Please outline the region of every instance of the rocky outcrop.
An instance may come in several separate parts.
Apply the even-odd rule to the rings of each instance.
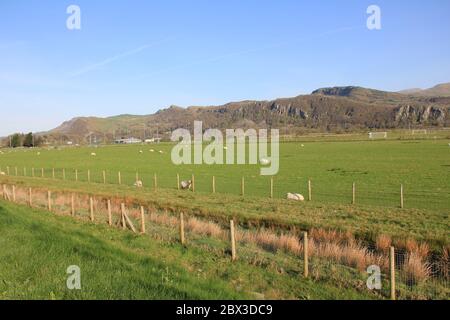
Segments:
[[[430,106],[415,106],[407,105],[405,106],[401,106],[395,110],[395,119],[396,123],[401,124],[420,124],[437,125],[441,125],[445,124],[449,109],[448,107]]]

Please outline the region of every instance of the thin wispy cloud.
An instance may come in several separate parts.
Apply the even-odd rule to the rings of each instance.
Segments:
[[[330,30],[320,33],[312,35],[299,39],[294,39],[286,41],[280,42],[258,47],[224,54],[184,64],[174,65],[167,68],[155,71],[150,73],[140,75],[136,78],[139,79],[146,78],[165,73],[195,66],[207,63],[211,63],[230,58],[243,55],[260,52],[261,51],[273,49],[290,45],[294,43],[298,43],[319,38],[355,30],[357,29],[361,29],[361,26],[355,26],[353,27],[344,27]]]
[[[105,59],[101,61],[87,66],[73,72],[68,75],[72,78],[75,77],[80,76],[108,65],[123,59],[137,54],[144,51],[149,48],[160,44],[169,40],[171,38],[167,38],[150,44],[143,45],[137,48],[127,51]]]

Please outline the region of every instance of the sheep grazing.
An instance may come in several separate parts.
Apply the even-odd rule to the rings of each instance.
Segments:
[[[2,176],[5,176],[7,174],[4,172],[0,172],[1,177]]]
[[[155,150],[153,149],[148,150],[151,152],[155,152]]]
[[[96,153],[91,153],[91,156],[96,156]]]
[[[192,181],[190,180],[186,181],[182,181],[180,184],[182,190],[190,190],[192,186]]]
[[[294,193],[289,193],[287,194],[287,198],[288,200],[301,201],[305,201],[305,199],[303,195]]]
[[[163,154],[163,151],[159,151],[160,154]]]
[[[143,186],[143,182],[140,180],[136,181],[136,183],[135,181],[134,186],[138,188],[142,188]]]
[[[141,154],[144,152],[141,150],[138,152]]]
[[[271,162],[269,159],[264,158],[260,159],[261,166],[262,165],[269,165]]]

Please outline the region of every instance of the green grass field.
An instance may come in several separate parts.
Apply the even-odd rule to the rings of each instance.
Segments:
[[[440,245],[448,243],[450,203],[450,151],[449,140],[437,140],[322,142],[282,143],[280,150],[280,172],[275,178],[275,199],[270,199],[270,178],[259,176],[259,166],[212,166],[202,165],[176,166],[172,164],[170,156],[172,144],[66,148],[62,149],[14,150],[3,149],[0,159],[1,170],[5,171],[8,165],[10,171],[9,182],[25,183],[34,187],[47,187],[64,190],[74,189],[85,192],[121,195],[147,200],[160,207],[178,208],[223,220],[233,216],[246,221],[287,226],[295,226],[305,229],[319,227],[345,230],[373,239],[373,235],[383,233],[402,238],[412,237]],[[298,192],[307,195],[307,179],[312,178],[313,192],[313,202],[300,203],[284,200],[286,192]],[[185,180],[195,173],[196,193],[175,190],[177,173]],[[137,171],[145,186],[142,191],[132,187]],[[405,209],[399,209],[400,197],[400,184],[404,184],[405,196]],[[246,198],[239,196],[242,175],[246,180]],[[357,186],[355,206],[350,205],[353,181]],[[216,178],[217,195],[211,195],[211,182],[213,174]],[[31,178],[31,168],[35,168],[35,176],[41,176],[40,168],[45,168],[45,178]],[[153,192],[153,177],[157,172],[159,193]],[[117,171],[121,171],[123,186],[117,186]],[[102,184],[102,170],[107,171],[107,185]],[[78,169],[79,183],[74,183],[74,168]],[[86,184],[88,169],[91,173],[91,184]],[[63,167],[66,172],[66,181],[61,180]],[[52,168],[55,168],[56,180],[52,180]],[[16,165],[19,177],[14,177]],[[92,151],[98,155],[91,156]]]
[[[450,148],[448,140],[373,141],[295,142],[280,144],[280,172],[275,178],[275,200],[269,197],[270,177],[259,176],[259,166],[174,166],[170,158],[172,144],[122,146],[80,147],[55,149],[13,150],[3,149],[0,158],[1,170],[6,172],[9,165],[9,175],[0,177],[0,182],[21,187],[54,191],[90,193],[100,197],[124,197],[160,210],[180,211],[224,224],[233,217],[242,228],[269,227],[275,230],[309,230],[313,228],[336,229],[349,232],[370,243],[380,234],[390,235],[396,243],[411,238],[429,243],[432,250],[439,253],[449,242],[448,231],[450,227]],[[0,298],[111,299],[131,298],[208,299],[212,298],[249,299],[260,297],[276,299],[368,299],[388,297],[369,292],[363,284],[365,275],[354,269],[322,261],[311,268],[319,275],[313,280],[301,279],[301,263],[298,258],[281,253],[240,249],[240,261],[230,265],[223,243],[217,243],[210,239],[190,239],[189,250],[178,245],[176,238],[165,240],[137,236],[101,225],[91,225],[42,211],[0,202],[0,239],[3,250],[0,255]],[[66,268],[72,264],[79,264],[87,275],[84,291],[70,291],[65,288]],[[313,201],[300,203],[284,200],[286,192],[298,192],[307,195],[307,182],[310,177],[313,183]],[[195,174],[196,192],[176,190],[176,173],[184,180]],[[405,209],[399,208],[400,184],[405,188]],[[351,206],[352,182],[357,184],[357,204]],[[133,187],[137,171],[144,182],[143,190]],[[403,298],[430,297],[421,290],[415,297],[405,291]],[[239,195],[242,176],[246,182],[246,197]],[[167,235],[175,230],[155,229],[150,234]],[[216,176],[216,194],[211,194],[211,177]],[[153,177],[156,172],[158,179],[158,190],[153,189]],[[121,173],[123,185],[117,185],[117,171]],[[107,171],[107,184],[103,184],[102,170]],[[78,170],[79,181],[75,182],[74,168]],[[91,173],[91,183],[87,183],[87,170]],[[44,178],[40,178],[41,168],[45,169]],[[61,179],[65,168],[66,180]],[[55,168],[56,179],[51,178]],[[36,176],[31,177],[32,167]]]
[[[219,249],[207,245],[209,239],[201,239],[196,243],[190,237],[189,248],[182,247],[176,240],[163,240],[137,235],[98,224],[92,224],[40,210],[23,207],[0,201],[0,272],[0,299],[380,299],[384,296],[371,292],[359,284],[365,277],[351,269],[335,266],[332,271],[325,269],[317,270],[323,274],[320,280],[305,279],[298,275],[301,271],[301,261],[287,257],[281,253],[260,253],[255,255],[240,248],[240,259],[234,263]],[[70,290],[66,288],[67,268],[72,265],[80,266],[81,273],[81,290]],[[153,235],[165,230],[152,229]]]
[[[450,140],[397,140],[391,141],[322,142],[282,143],[280,149],[280,172],[275,178],[274,196],[283,199],[288,191],[307,195],[307,180],[312,180],[314,202],[322,203],[349,204],[352,197],[352,184],[356,183],[356,197],[358,203],[386,207],[398,207],[400,202],[400,184],[404,185],[406,207],[448,212],[450,207]],[[194,173],[196,184],[196,192],[210,193],[212,189],[212,176],[216,176],[216,189],[218,193],[240,194],[241,177],[245,177],[245,196],[268,197],[270,192],[270,177],[259,176],[259,165],[188,165],[176,166],[172,164],[170,155],[173,144],[161,144],[146,146],[110,146],[95,148],[67,148],[59,150],[21,150],[5,151],[0,156],[0,166],[4,172],[9,165],[11,175],[15,174],[14,167],[18,166],[18,175],[24,175],[23,167],[27,168],[26,175],[31,176],[31,168],[36,168],[36,175],[40,175],[40,168],[44,168],[46,177],[50,177],[54,167],[58,178],[62,178],[62,169],[66,168],[66,179],[75,180],[74,169],[78,169],[80,181],[87,181],[87,170],[91,170],[91,181],[102,182],[102,171],[106,170],[108,183],[117,183],[117,172],[121,171],[123,184],[133,185],[137,171],[147,188],[152,186],[154,173],[158,178],[158,188],[176,188],[176,174],[180,173],[181,179],[188,179]],[[91,152],[95,152],[97,156],[90,156]]]

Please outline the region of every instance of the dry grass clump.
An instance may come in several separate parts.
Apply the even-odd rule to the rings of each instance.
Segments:
[[[222,239],[225,238],[227,233],[218,225],[212,222],[205,222],[194,217],[188,219],[185,226],[187,230],[195,233],[205,235]]]
[[[368,266],[373,265],[377,265],[386,270],[388,266],[387,258],[383,255],[379,255],[371,252],[361,244],[355,241],[343,245],[335,242],[317,242],[313,240],[309,242],[312,244],[312,255],[322,258],[329,259],[357,269],[360,271],[365,271]]]
[[[279,250],[282,250],[286,252],[296,254],[300,254],[303,250],[302,246],[298,238],[294,235],[284,234],[278,235],[270,231],[266,230],[261,230],[256,232],[246,231],[237,233],[237,240],[257,245],[269,251],[275,252]]]
[[[409,253],[405,258],[404,263],[401,270],[405,273],[407,282],[410,284],[414,284],[425,281],[430,277],[431,273],[431,265],[423,260],[423,259],[419,254],[415,253]]]
[[[387,235],[382,234],[378,236],[376,240],[376,247],[379,251],[384,252],[388,252],[389,249],[392,245],[392,241],[391,237]]]
[[[354,236],[349,232],[344,232],[336,230],[327,230],[319,228],[314,228],[309,231],[309,236],[317,241],[325,242],[342,243],[348,243],[353,241],[354,240]]]
[[[422,258],[423,260],[427,259],[430,253],[430,249],[428,244],[423,242],[419,244],[416,240],[412,239],[407,239],[398,243],[397,246],[400,249],[404,249],[406,252],[415,254]]]
[[[149,216],[149,221],[159,224],[165,225],[167,226],[171,226],[175,227],[179,225],[179,221],[177,218],[166,213],[162,214],[159,214],[155,212],[151,212],[148,216]]]

